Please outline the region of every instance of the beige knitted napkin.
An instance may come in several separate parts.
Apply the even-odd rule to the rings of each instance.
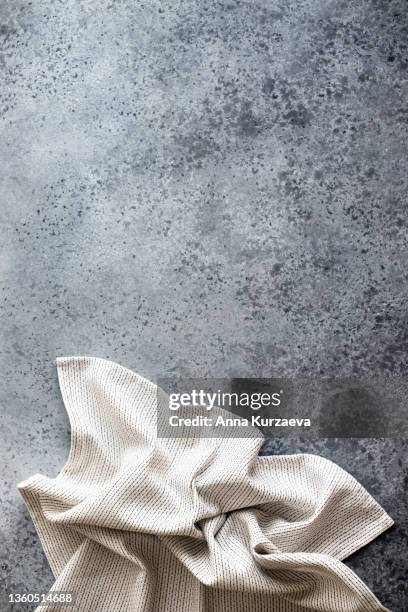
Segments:
[[[71,423],[71,447],[68,461],[55,479],[38,474],[19,484],[56,580],[51,590],[76,592],[75,610],[90,612],[369,612],[386,610],[353,571],[340,561],[393,525],[392,519],[352,476],[328,460],[308,454],[258,457],[263,438],[159,439],[156,434],[157,405],[155,385],[127,369],[109,361],[91,357],[57,358],[60,389]],[[36,610],[59,611],[62,607],[50,605]]]

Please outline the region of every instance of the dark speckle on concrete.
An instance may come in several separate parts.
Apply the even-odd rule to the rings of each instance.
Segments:
[[[407,375],[407,245],[408,19],[405,0],[346,2],[340,0],[174,1],[170,2],[11,0],[0,3],[0,171],[1,271],[2,457],[7,481],[2,484],[0,570],[5,590],[47,590],[53,581],[33,527],[15,487],[17,482],[37,471],[55,475],[69,453],[68,423],[58,391],[54,362],[57,355],[90,354],[113,359],[153,379],[170,374],[223,377]],[[370,440],[270,441],[267,452],[316,452],[336,461],[360,479],[394,517],[397,526],[350,559],[350,564],[393,612],[407,612],[408,597],[405,585],[407,562],[407,446],[403,440]]]

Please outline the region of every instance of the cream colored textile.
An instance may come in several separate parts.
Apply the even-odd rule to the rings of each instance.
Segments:
[[[370,612],[385,609],[365,585],[341,560],[376,537],[392,524],[392,520],[353,477],[326,459],[306,454],[258,457],[263,438],[237,439],[158,439],[156,433],[156,386],[127,369],[106,360],[90,357],[57,358],[60,388],[71,423],[71,450],[66,464],[55,479],[36,474],[18,486],[29,509],[56,580],[52,590],[77,592],[76,610],[88,612]],[[61,607],[40,607],[36,610],[59,611]]]

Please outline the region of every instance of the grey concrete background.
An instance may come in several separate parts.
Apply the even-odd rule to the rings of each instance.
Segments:
[[[176,373],[187,376],[405,376],[407,369],[407,111],[408,23],[406,1],[275,0],[150,0],[145,2],[125,0],[3,0],[0,5],[1,337],[2,466],[0,567],[3,591],[47,590],[53,580],[31,522],[16,489],[17,482],[37,471],[55,475],[69,453],[69,429],[57,386],[54,358],[59,355],[88,354],[110,358],[150,378]],[[328,456],[356,476],[395,518],[396,526],[351,559],[349,563],[393,612],[407,611],[407,441],[401,440],[272,441],[264,452],[308,451]]]

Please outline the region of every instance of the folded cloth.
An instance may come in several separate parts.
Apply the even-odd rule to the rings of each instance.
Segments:
[[[157,386],[120,365],[99,358],[79,356],[56,359],[60,388],[71,425],[71,448],[67,462],[55,479],[36,474],[18,486],[32,517],[55,578],[52,590],[76,593],[75,610],[90,612],[369,612],[386,610],[363,582],[341,561],[392,525],[392,519],[352,476],[327,459],[307,454],[259,457],[262,435],[245,438],[194,438],[162,439],[157,436]],[[40,605],[36,611],[60,612],[60,605]]]

